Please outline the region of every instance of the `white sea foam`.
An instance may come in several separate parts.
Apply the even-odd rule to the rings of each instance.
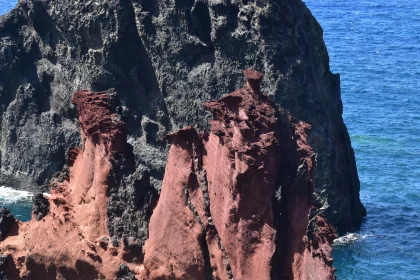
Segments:
[[[32,199],[33,193],[27,191],[17,190],[8,187],[2,186],[0,186],[0,202],[11,204],[9,203],[15,203],[20,202],[29,201]]]
[[[371,235],[363,235],[355,233],[347,233],[346,235],[342,236],[334,240],[333,245],[336,246],[343,246],[355,243],[360,241],[368,237],[373,236]]]
[[[5,203],[9,203],[7,204],[13,203],[29,201],[31,201],[34,194],[34,193],[28,191],[20,190],[15,190],[15,189],[3,186],[0,186],[0,202]],[[50,197],[50,193],[44,193],[42,194],[46,197]]]

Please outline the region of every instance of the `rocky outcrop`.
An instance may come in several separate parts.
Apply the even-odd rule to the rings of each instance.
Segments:
[[[43,218],[48,214],[50,208],[50,204],[48,199],[44,197],[45,196],[41,193],[37,193],[33,198],[33,204],[32,211],[36,220],[39,221]]]
[[[226,96],[219,100],[205,103],[204,107],[213,113],[210,132],[201,133],[190,127],[166,136],[171,143],[160,199],[150,222],[150,236],[145,245],[144,279],[167,279],[173,276],[178,279],[238,279],[335,279],[331,255],[331,244],[336,235],[334,228],[329,225],[312,204],[315,154],[306,141],[310,126],[301,122],[297,123],[288,115],[277,110],[275,103],[259,90],[259,84],[263,76],[258,72],[247,70],[245,74],[247,82],[245,87]],[[309,221],[311,210],[313,217]]]
[[[0,280],[7,280],[5,271],[7,262],[7,257],[2,255],[0,255]]]
[[[5,208],[0,208],[0,241],[2,241],[7,235],[15,222],[15,219],[13,215],[11,214],[9,209]]]
[[[114,88],[121,94],[121,112],[129,121],[128,138],[137,162],[136,169],[148,171],[152,185],[159,193],[168,151],[162,137],[166,134],[188,125],[205,129],[208,119],[201,106],[204,101],[218,99],[223,94],[240,87],[244,81],[240,70],[251,67],[265,72],[264,89],[270,97],[295,119],[311,126],[307,141],[317,155],[314,176],[314,202],[331,223],[341,231],[346,231],[358,225],[365,211],[359,199],[359,184],[353,151],[342,117],[339,76],[330,73],[328,54],[323,41],[321,28],[302,1],[258,1],[130,0],[84,1],[62,0],[52,1],[22,0],[14,10],[0,18],[0,115],[1,119],[0,168],[0,183],[22,188],[31,185],[43,185],[65,164],[66,148],[80,145],[74,109],[70,104],[71,94],[82,87],[98,91]],[[306,170],[302,169],[303,181]]]
[[[70,149],[68,153],[68,171],[67,175],[57,176],[51,184],[51,195],[46,204],[44,199],[34,199],[34,217],[29,223],[17,223],[13,232],[0,246],[1,254],[9,256],[10,265],[7,265],[6,272],[10,279],[114,279],[118,273],[126,271],[118,266],[126,261],[134,264],[142,262],[141,240],[147,236],[138,225],[148,224],[147,216],[141,216],[152,206],[146,205],[150,200],[140,199],[142,192],[150,192],[143,197],[151,197],[153,193],[147,186],[147,176],[142,176],[142,183],[138,183],[131,145],[127,144],[127,128],[125,119],[119,113],[121,108],[113,90],[104,92],[93,93],[89,91],[79,91],[74,94],[72,100],[79,111],[79,119],[81,130],[82,147]],[[120,195],[119,200],[125,203],[122,208],[114,208],[115,198]],[[49,212],[43,211],[45,207],[38,207],[49,203]],[[114,210],[113,215],[109,215],[109,209]],[[133,225],[126,224],[132,219]],[[124,183],[115,180],[119,177]],[[116,175],[119,171],[122,175]]]
[[[52,183],[51,196],[34,199],[34,218],[28,223],[16,223],[5,241],[0,243],[0,252],[8,261],[2,271],[11,279],[307,279],[335,279],[331,255],[331,245],[336,233],[313,202],[315,165],[316,155],[307,141],[311,126],[293,118],[279,108],[259,87],[263,74],[248,69],[245,73],[246,86],[216,101],[206,102],[203,107],[211,112],[210,130],[202,132],[197,128],[187,127],[165,137],[171,144],[160,196],[150,184],[148,172],[136,170],[132,148],[127,142],[126,120],[121,114],[121,107],[113,90],[103,92],[79,91],[74,94],[72,100],[79,112],[82,146],[68,151],[68,176],[57,176]],[[49,204],[49,212],[42,206]]]

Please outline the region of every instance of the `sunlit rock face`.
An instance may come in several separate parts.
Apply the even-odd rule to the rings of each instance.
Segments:
[[[32,220],[26,223],[16,222],[9,231],[7,239],[0,243],[0,254],[7,256],[4,272],[11,279],[113,279],[124,270],[119,267],[126,262],[138,263],[142,262],[141,239],[142,228],[136,227],[140,223],[146,226],[145,232],[147,238],[147,213],[149,206],[153,209],[152,202],[158,195],[148,183],[148,175],[135,172],[134,158],[131,146],[127,144],[127,132],[126,121],[120,114],[119,100],[113,91],[91,92],[86,90],[76,92],[72,99],[79,112],[82,146],[68,149],[68,166],[60,175],[51,182],[51,195],[48,199],[50,211],[40,218],[34,214]],[[139,200],[136,194],[141,191],[148,192]],[[131,224],[123,219],[134,220]],[[121,210],[122,200],[125,209]],[[119,225],[119,232],[114,228]]]
[[[217,100],[204,103],[204,108],[212,113],[209,131],[201,131],[197,128],[187,127],[165,137],[171,144],[160,196],[151,185],[148,171],[136,170],[132,148],[127,142],[127,126],[116,93],[112,90],[103,92],[79,91],[74,94],[72,100],[79,112],[82,146],[68,149],[68,167],[51,182],[51,197],[36,198],[33,219],[25,224],[17,221],[3,210],[9,221],[7,229],[2,219],[2,236],[6,239],[0,242],[0,275],[5,275],[11,279],[318,279],[335,279],[331,255],[331,244],[337,234],[313,203],[314,178],[316,154],[306,140],[312,127],[301,121],[297,121],[278,107],[259,87],[264,74],[250,70],[245,71],[246,86]]]
[[[79,89],[91,89],[94,93],[113,88],[120,96],[123,114],[128,120],[127,134],[136,160],[136,169],[147,170],[151,185],[160,193],[168,152],[163,136],[187,126],[198,126],[202,131],[206,127],[208,116],[202,108],[203,101],[216,100],[245,84],[242,69],[251,68],[265,72],[262,87],[272,99],[294,118],[312,126],[307,141],[317,155],[315,169],[313,198],[330,223],[341,232],[349,231],[360,223],[365,211],[359,199],[359,183],[354,156],[347,130],[342,118],[339,75],[330,73],[328,53],[323,40],[323,30],[302,1],[271,0],[215,1],[169,0],[85,1],[63,0],[47,1],[28,0],[19,2],[16,8],[0,18],[0,137],[0,183],[14,188],[41,189],[45,192],[50,179],[66,162],[66,149],[81,143],[75,107],[71,105],[72,94]]]
[[[332,267],[331,244],[336,235],[334,230],[316,210],[312,203],[315,154],[306,139],[311,127],[303,122],[296,122],[286,114],[281,112],[259,87],[263,74],[249,70],[245,72],[246,86],[216,101],[204,103],[204,108],[212,112],[214,118],[210,122],[210,131],[200,133],[196,129],[188,127],[166,137],[171,143],[160,199],[150,221],[150,236],[145,245],[144,278],[157,279],[167,279],[173,276],[177,279],[309,279],[334,279],[334,271]]]

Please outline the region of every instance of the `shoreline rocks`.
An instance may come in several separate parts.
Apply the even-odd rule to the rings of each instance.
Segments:
[[[13,215],[11,214],[9,209],[5,208],[0,208],[0,241],[1,241],[6,238],[7,235],[15,222],[15,219]]]

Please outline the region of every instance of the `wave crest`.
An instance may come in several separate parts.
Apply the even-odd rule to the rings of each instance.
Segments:
[[[14,203],[20,202],[31,201],[33,196],[33,193],[27,191],[17,190],[8,187],[2,186],[0,186],[0,202],[9,204]]]
[[[347,234],[338,238],[334,240],[333,245],[336,246],[344,246],[352,244],[360,241],[368,237],[373,236],[371,235],[366,235],[368,234],[363,235],[356,233],[347,233]]]

